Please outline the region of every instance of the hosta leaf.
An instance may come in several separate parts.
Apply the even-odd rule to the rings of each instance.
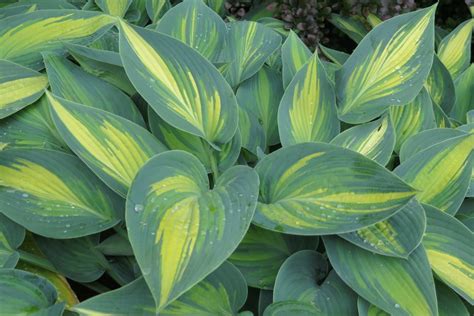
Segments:
[[[63,51],[63,42],[68,42],[87,43],[98,37],[111,27],[115,20],[112,17],[94,12],[74,10],[43,10],[9,17],[0,21],[0,59],[6,59],[37,70],[43,68],[41,52],[54,51]]]
[[[88,47],[100,50],[110,51],[119,53],[119,35],[116,31],[112,29],[113,30],[108,30],[105,34],[95,40],[90,44],[89,43]],[[65,45],[69,45],[72,43],[65,43]],[[115,63],[115,59],[110,61],[114,63]],[[81,44],[77,44],[75,45],[79,45]]]
[[[43,96],[36,103],[29,106],[25,109],[0,121],[0,150],[19,148],[48,148],[63,151],[67,151],[67,147],[57,132],[50,115],[49,105],[45,96]]]
[[[281,142],[283,146],[287,146],[299,143],[308,142],[328,142],[339,133],[340,128],[336,110],[334,90],[316,53],[310,59],[308,63],[299,70],[287,88],[281,100],[278,112],[278,126]]]
[[[206,4],[208,6],[216,12],[221,15],[223,14],[224,8],[225,0],[204,0],[204,1]]]
[[[68,50],[68,51],[80,65],[82,69],[96,77],[98,77],[119,88],[129,95],[132,95],[136,93],[135,89],[129,80],[122,66],[120,55],[116,52],[97,49],[75,44],[66,44],[65,46]]]
[[[454,104],[456,97],[454,85],[451,75],[444,65],[439,59],[436,54],[435,56],[434,54],[432,67],[428,76],[425,83],[425,86],[434,102],[441,107],[444,111],[449,112],[452,108]]]
[[[438,49],[438,56],[449,71],[455,80],[468,66],[470,62],[471,50],[471,41],[474,24],[474,19],[471,19],[464,22],[457,27],[440,42]]]
[[[387,114],[375,121],[356,126],[348,129],[335,137],[330,143],[356,151],[377,162],[385,166],[389,161],[395,145],[395,131],[391,119]]]
[[[241,137],[242,142],[241,146],[257,156],[258,150],[265,151],[266,145],[265,132],[262,125],[260,124],[259,119],[248,110],[244,108],[239,108],[239,130]]]
[[[95,2],[100,9],[104,12],[112,16],[122,17],[124,16],[133,0],[95,0]]]
[[[61,9],[78,9],[74,5],[70,3],[72,1],[62,0],[20,0],[16,3],[11,5],[8,7],[15,5],[33,4],[36,5],[36,10],[40,10]]]
[[[315,308],[311,304],[297,301],[293,300],[282,301],[273,303],[268,306],[264,311],[263,316],[284,316],[288,315],[307,316],[315,316]]]
[[[4,60],[0,60],[0,120],[18,111],[39,99],[43,94],[48,85],[48,80],[46,76],[38,72],[15,63]]]
[[[1,313],[4,315],[40,315],[55,304],[57,297],[56,291],[52,284],[42,277],[36,275],[28,272],[10,269],[0,269],[0,299]],[[46,313],[43,315],[58,316],[62,315],[62,307],[60,310],[53,313]]]
[[[437,122],[437,127],[442,128],[448,128],[452,127],[452,125],[450,119],[447,114],[443,111],[441,107],[435,103],[432,104],[436,122]]]
[[[336,75],[336,93],[338,101],[340,119],[349,123],[359,123],[366,122],[380,115],[391,105],[402,105],[412,101],[419,92],[430,71],[433,57],[434,41],[434,13],[436,5],[428,8],[398,16],[384,22],[372,30],[360,43]]]
[[[102,231],[115,225],[118,221],[122,208],[122,201],[97,179],[77,157],[56,151],[40,149],[13,149],[0,152],[0,212],[34,233],[53,238],[70,238],[83,236]]]
[[[156,28],[157,31],[171,36],[185,43],[196,50],[207,59],[211,61],[217,61],[224,45],[227,30],[224,21],[211,9],[200,0],[187,0],[171,8],[160,20]]]
[[[127,238],[119,234],[114,234],[99,243],[95,248],[105,255],[114,256],[133,256],[133,251],[131,247],[130,243]]]
[[[331,14],[330,22],[340,30],[347,35],[357,43],[361,42],[361,40],[367,35],[367,30],[363,23],[359,20],[353,17],[347,17],[337,14]]]
[[[355,291],[366,300],[391,314],[400,315],[437,315],[437,306],[435,288],[427,257],[424,248],[420,246],[406,259],[377,255],[356,246],[338,237],[332,236],[326,236],[324,241],[329,259],[337,274]]]
[[[77,282],[92,282],[101,277],[107,267],[107,260],[100,251],[94,248],[98,243],[98,236],[89,236],[78,238],[60,240],[47,238],[36,236],[35,241],[42,252],[59,272],[66,277]]]
[[[282,69],[283,83],[285,89],[291,81],[295,75],[311,57],[311,52],[295,32],[291,31],[281,48]]]
[[[229,27],[224,55],[225,59],[231,62],[224,67],[223,72],[226,78],[232,87],[237,87],[243,81],[254,75],[263,65],[268,58],[280,47],[281,41],[281,36],[270,28],[256,22],[248,21],[231,22],[228,26]]]
[[[229,259],[243,274],[246,279],[249,286],[264,289],[272,289],[276,276],[281,265],[292,253],[305,249],[311,249],[315,250],[318,244],[318,237],[305,237],[286,235],[263,229],[256,226],[251,226],[244,238],[236,250]]]
[[[458,78],[455,82],[456,101],[450,113],[450,117],[451,117],[463,123],[466,123],[466,116],[469,111],[474,109],[474,64],[471,64],[464,72],[460,74]]]
[[[451,289],[440,282],[436,282],[436,287],[438,303],[439,313],[440,316],[448,316],[452,315],[465,316],[469,316],[469,312],[461,299]]]
[[[170,3],[169,0],[146,0],[146,10],[148,15],[152,21],[153,23],[157,23],[165,11],[170,7]]]
[[[422,89],[417,97],[409,103],[403,106],[391,106],[389,110],[389,114],[395,130],[396,140],[394,151],[399,152],[401,147],[407,140],[411,136],[415,135],[424,130],[434,128],[436,127],[436,123],[430,96],[426,90],[427,89]]]
[[[358,312],[359,316],[387,316],[391,315],[389,314],[377,307],[377,306],[373,305],[365,300],[363,298],[359,297],[357,302]]]
[[[14,6],[9,6],[4,8],[0,8],[0,19],[2,19],[11,16],[35,11],[37,9],[37,5],[32,5],[28,4],[22,5],[19,2],[18,5]]]
[[[19,254],[16,250],[22,243],[25,237],[25,229],[21,226],[12,221],[4,215],[0,213],[0,268],[14,268],[19,260]]]
[[[423,243],[432,269],[440,279],[454,290],[472,305],[474,304],[474,287],[472,286],[474,281],[474,258],[472,254],[472,243],[474,236],[471,231],[455,218],[431,206],[425,205],[425,209],[427,218],[427,228],[426,233],[423,239]]]
[[[318,45],[320,49],[322,53],[331,61],[339,66],[342,66],[349,57],[350,55],[344,52],[338,51],[324,46],[320,44]]]
[[[279,104],[283,93],[283,88],[281,80],[281,74],[269,67],[263,66],[256,74],[241,84],[238,89],[236,95],[239,106],[245,108],[249,114],[257,118],[262,126],[265,133],[265,142],[268,146],[278,144],[279,140],[277,121],[277,116]]]
[[[472,231],[474,231],[474,199],[470,198],[466,198],[456,214],[456,218]],[[472,186],[472,181],[471,184]]]
[[[292,234],[305,235],[330,234],[348,232],[373,224],[390,216],[406,205],[416,192],[399,178],[375,162],[355,152],[335,146],[321,143],[306,143],[292,146],[275,151],[261,160],[256,167],[261,183],[259,202],[254,220],[254,223],[265,228]]]
[[[294,254],[285,261],[279,270],[274,289],[273,298],[274,302],[292,300],[312,304],[314,315],[357,315],[357,308],[356,306],[357,296],[338,276],[335,271],[331,271],[325,279],[328,268],[327,260],[317,252],[310,250],[303,250]],[[325,278],[324,282],[319,282]]]
[[[409,202],[406,206],[394,215],[385,220],[368,227],[353,232],[340,235],[342,237],[358,246],[373,252],[384,255],[406,258],[420,243],[424,234],[426,225],[426,219],[423,207],[414,199]]]
[[[154,136],[145,129],[123,118],[107,112],[82,105],[48,94],[48,99],[51,106],[53,119],[61,135],[71,149],[88,167],[114,191],[125,197],[129,187],[136,173],[147,160],[154,154],[168,150]]]
[[[195,135],[202,137],[212,144],[220,144],[228,142],[236,132],[237,124],[237,105],[235,97],[230,87],[219,73],[216,68],[195,51],[179,41],[157,32],[132,27],[121,22],[120,27],[120,52],[125,69],[131,81],[137,90],[160,116],[167,122],[173,126]]]
[[[469,186],[472,172],[472,162],[474,143],[474,133],[452,138],[432,146],[420,152],[409,158],[397,167],[394,171],[395,173],[416,189],[420,191],[417,195],[418,201],[432,205],[450,214],[454,214],[457,210],[462,202]]]
[[[245,301],[247,296],[247,290],[245,281],[239,271],[230,263],[224,262],[220,267],[163,310],[159,315],[236,315],[238,311]],[[98,316],[116,314],[139,315],[156,315],[155,310],[155,304],[152,296],[143,278],[140,278],[121,288],[89,299],[75,306],[73,310],[83,315],[91,315]]]
[[[56,95],[70,101],[76,102],[84,105],[104,110],[119,115],[140,125],[144,125],[143,118],[133,102],[128,96],[117,88],[102,80],[94,76],[87,73],[64,57],[50,55],[45,58],[45,63],[52,92]]]
[[[372,13],[369,13],[366,18],[367,21],[370,25],[373,28],[382,23],[383,21],[376,15]]]
[[[229,169],[220,176],[210,192],[206,170],[199,160],[190,154],[180,151],[171,151],[157,155],[148,161],[135,178],[128,195],[126,216],[130,241],[138,262],[148,285],[160,310],[215,269],[232,253],[244,236],[248,228],[254,212],[258,193],[258,176],[250,167],[238,166]]]
[[[168,124],[163,120],[150,108],[148,108],[148,115],[149,123],[152,133],[164,144],[170,149],[187,151],[197,157],[206,168],[207,171],[212,172],[212,159],[215,159],[218,169],[223,171],[234,165],[240,153],[241,145],[241,136],[239,132],[236,133],[229,143],[227,143],[221,146],[221,151],[217,151],[210,146],[207,142],[200,138],[175,128]]]

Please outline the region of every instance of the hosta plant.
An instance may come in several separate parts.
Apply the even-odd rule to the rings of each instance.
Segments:
[[[373,30],[361,33],[347,25],[358,45],[350,55],[327,47],[319,47],[322,55],[312,54],[294,32],[286,33],[276,20],[225,22],[219,14],[223,1],[186,0],[177,4],[161,0],[25,1],[2,3],[0,15],[0,315],[338,315],[470,315],[474,301],[474,170],[474,67],[471,62],[472,19],[465,21],[448,34],[438,33],[434,26],[436,5],[383,21],[372,16]]]

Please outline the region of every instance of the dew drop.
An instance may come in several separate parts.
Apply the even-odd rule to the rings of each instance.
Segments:
[[[134,207],[135,212],[137,212],[137,213],[141,211],[143,211],[144,207],[144,206],[140,204],[136,204]]]
[[[24,193],[23,192],[22,197],[27,198],[29,195],[30,194]]]
[[[396,309],[400,308],[400,305],[398,304],[393,305],[396,307],[394,308],[398,308]]]

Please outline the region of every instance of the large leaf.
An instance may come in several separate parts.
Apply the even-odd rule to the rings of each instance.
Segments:
[[[0,298],[1,314],[6,315],[41,315],[58,316],[62,315],[63,306],[57,310],[45,312],[55,304],[57,297],[56,291],[52,284],[42,277],[36,275],[28,272],[10,269],[0,269]]]
[[[48,99],[52,109],[52,115],[59,132],[68,145],[87,166],[114,191],[125,197],[129,187],[136,173],[147,160],[154,154],[168,150],[154,136],[145,129],[123,118],[107,112],[82,105],[48,94]]]
[[[456,101],[450,113],[451,117],[463,123],[467,123],[466,116],[469,111],[474,109],[474,64],[471,64],[464,72],[460,74],[458,78],[455,82]]]
[[[29,13],[8,17],[0,21],[0,59],[6,59],[26,66],[38,70],[43,68],[41,52],[54,51],[63,51],[63,42],[87,43],[98,37],[111,27],[115,20],[110,16],[88,11],[70,10],[42,10]]]
[[[399,178],[375,162],[355,152],[332,145],[317,143],[307,143],[284,148],[272,153],[261,160],[256,167],[261,183],[259,201],[254,223],[265,228],[292,234],[303,235],[333,234],[352,231],[375,223],[392,215],[409,202],[416,192]]]
[[[444,111],[448,112],[453,108],[454,102],[456,98],[454,84],[451,75],[444,65],[439,59],[436,54],[433,57],[433,63],[429,75],[426,80],[425,86],[434,102],[441,107]]]
[[[0,212],[34,233],[53,238],[70,238],[83,236],[104,230],[113,226],[118,222],[120,214],[123,208],[122,201],[99,180],[87,168],[77,157],[57,151],[38,149],[13,149],[0,152]]]
[[[19,148],[48,148],[63,151],[67,151],[67,147],[57,132],[50,116],[49,104],[45,95],[35,103],[29,106],[25,109],[0,121],[0,150]]]
[[[389,161],[395,146],[395,140],[396,136],[393,124],[391,119],[387,114],[375,121],[352,127],[337,135],[330,143],[356,151],[377,162],[385,166]]]
[[[117,88],[102,80],[101,79],[89,74],[65,58],[59,56],[49,55],[45,57],[45,64],[52,91],[54,94],[67,100],[79,103],[88,106],[104,110],[119,115],[136,123],[145,126],[142,116],[131,99],[124,93]]]
[[[449,71],[455,80],[468,66],[470,62],[471,50],[471,41],[474,24],[474,19],[470,19],[462,23],[441,41],[438,48],[438,56]]]
[[[423,244],[426,250],[430,264],[433,270],[440,279],[454,290],[472,305],[474,304],[474,265],[474,258],[472,252],[472,242],[474,239],[474,233],[471,231],[455,218],[431,206],[425,205],[425,209],[427,218],[427,228],[426,233],[423,239]]]
[[[221,150],[218,151],[211,147],[206,141],[201,138],[180,130],[168,124],[162,119],[150,108],[148,110],[148,118],[151,131],[158,139],[170,149],[187,151],[197,157],[206,168],[207,171],[211,172],[212,170],[213,158],[218,168],[218,169],[223,171],[234,165],[240,153],[241,145],[241,136],[238,131],[231,140],[231,141],[221,146]]]
[[[258,176],[250,167],[238,166],[229,169],[219,177],[212,190],[210,190],[206,170],[197,158],[188,153],[180,151],[171,151],[157,155],[148,161],[135,177],[128,195],[126,217],[130,241],[142,272],[160,310],[211,272],[225,260],[235,249],[244,236],[250,224],[257,201],[258,189]]]
[[[274,302],[293,300],[311,304],[314,310],[314,315],[357,315],[357,296],[338,276],[333,269],[325,279],[328,267],[326,259],[317,252],[310,250],[303,250],[294,254],[285,261],[279,270],[274,289],[273,298]]]
[[[352,232],[340,235],[342,237],[360,247],[379,254],[398,257],[407,258],[412,251],[421,243],[426,226],[426,219],[423,207],[414,199],[409,202],[405,207],[394,215],[385,220],[368,227]]]
[[[291,81],[295,75],[311,57],[311,52],[295,32],[291,31],[281,48],[282,69],[283,83],[285,89]]]
[[[21,245],[25,237],[25,229],[21,226],[12,221],[4,215],[0,213],[0,268],[14,268],[19,260],[19,254],[16,249]]]
[[[265,135],[265,142],[268,146],[280,143],[279,139],[277,121],[277,116],[279,104],[283,93],[283,90],[280,73],[264,65],[256,74],[241,84],[238,89],[236,95],[239,106],[243,108],[252,116],[258,119],[263,128]]]
[[[160,116],[170,124],[189,133],[202,137],[212,144],[222,144],[228,142],[236,132],[237,126],[237,104],[236,99],[231,89],[217,69],[198,53],[178,40],[156,32],[130,26],[120,22],[120,52],[125,69],[131,81],[137,90]]]
[[[100,9],[104,12],[108,14],[113,16],[122,17],[124,16],[133,0],[95,0],[95,2]]]
[[[433,57],[434,41],[434,15],[436,5],[429,8],[397,16],[377,26],[363,39],[355,50],[344,64],[341,70],[336,73],[336,92],[338,103],[340,120],[350,123],[359,123],[366,122],[380,115],[391,105],[403,105],[413,100],[419,92],[430,71]]]
[[[41,97],[48,85],[48,80],[46,76],[36,71],[6,60],[0,60],[0,120],[18,111],[39,99]]]
[[[307,249],[315,250],[318,244],[318,237],[305,237],[282,234],[263,229],[252,225],[236,250],[229,259],[243,274],[249,286],[264,289],[272,289],[279,269],[281,265],[291,254],[300,250]]]
[[[461,204],[469,187],[472,170],[472,158],[474,155],[474,133],[461,136],[455,137],[434,145],[416,154],[400,164],[393,172],[399,176],[416,189],[420,191],[417,194],[418,201],[432,205],[450,214],[454,214]]]
[[[230,85],[235,88],[243,81],[254,75],[263,65],[268,58],[280,47],[281,41],[281,36],[270,28],[256,22],[250,21],[238,21],[230,23],[228,32],[225,50],[223,54],[224,61],[231,61],[223,67],[223,72]]]
[[[232,264],[224,262],[220,267],[172,303],[159,314],[162,315],[194,315],[198,316],[211,315],[236,315],[238,311],[245,301],[247,296],[247,290],[245,281],[240,273]],[[75,306],[73,310],[83,315],[97,316],[114,315],[118,314],[151,316],[156,314],[153,298],[143,278],[140,278],[127,285],[118,289],[89,299]]]
[[[51,262],[58,272],[68,278],[77,282],[92,282],[98,279],[105,271],[108,265],[107,261],[100,251],[94,248],[98,242],[98,235],[93,235],[80,238],[66,239],[62,240],[46,238],[39,236],[35,237],[35,241],[42,252]]]
[[[324,240],[329,260],[339,276],[355,291],[362,297],[373,304],[391,314],[398,315],[437,315],[437,305],[435,287],[428,260],[424,248],[420,246],[406,259],[378,255],[362,249],[338,237],[328,235]]]
[[[283,146],[287,146],[305,142],[328,142],[339,133],[340,127],[335,104],[334,88],[328,79],[325,71],[317,55],[316,53],[310,59],[297,73],[287,88],[281,100],[278,112],[278,126],[281,142]]]
[[[185,43],[196,50],[207,59],[211,61],[217,61],[224,45],[227,30],[224,21],[214,11],[204,4],[202,0],[186,0],[170,9],[160,20],[156,28],[157,31],[171,36]]]
[[[436,128],[436,123],[431,99],[426,89],[422,89],[419,95],[411,102],[403,106],[391,106],[389,110],[390,117],[392,121],[395,130],[396,140],[394,151],[399,152],[401,147],[409,137],[415,135],[420,132],[427,129]]]

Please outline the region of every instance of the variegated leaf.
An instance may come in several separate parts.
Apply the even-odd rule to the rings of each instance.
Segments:
[[[384,22],[371,31],[362,41],[344,64],[341,70],[336,73],[336,92],[340,119],[349,123],[361,123],[366,122],[380,115],[391,105],[403,105],[413,100],[420,91],[429,73],[432,63],[434,46],[434,13],[436,5],[428,8],[398,16]]]
[[[456,137],[433,145],[402,162],[393,172],[419,191],[416,198],[421,202],[434,206],[450,214],[455,214],[462,202],[469,186],[472,172],[472,157],[474,157],[474,133]]]
[[[337,274],[355,291],[362,297],[371,303],[393,315],[438,315],[437,305],[434,281],[430,270],[427,256],[424,248],[420,245],[407,259],[384,256],[372,253],[334,236],[327,236],[323,238],[329,259]]]
[[[417,200],[413,199],[402,209],[387,219],[365,228],[360,229],[356,231],[339,235],[343,238],[366,250],[383,255],[398,257],[407,258],[412,251],[420,244],[426,227],[426,218],[423,208]]]
[[[87,43],[98,37],[111,27],[115,20],[110,16],[89,11],[69,10],[42,10],[29,13],[8,17],[0,21],[0,59],[6,59],[40,71],[43,67],[41,52],[58,51],[63,51],[63,42],[68,42]]]
[[[7,17],[25,13],[29,13],[34,11],[38,9],[36,4],[27,4],[15,3],[4,8],[0,8],[0,19],[6,18]]]
[[[168,150],[154,136],[145,129],[123,118],[107,112],[78,104],[55,96],[48,93],[48,100],[51,106],[53,119],[58,130],[62,137],[74,153],[103,181],[113,190],[124,197],[127,195],[128,189],[135,175],[142,166],[152,155]]]
[[[13,149],[0,152],[0,212],[34,233],[44,236],[58,239],[78,237],[102,231],[113,226],[119,221],[123,208],[123,201],[114,194],[99,180],[87,168],[77,157],[57,151],[38,149]]]
[[[157,23],[162,16],[165,12],[165,11],[171,7],[169,0],[145,0],[146,2],[146,10],[148,15],[153,23]]]
[[[0,120],[12,114],[33,103],[41,97],[48,86],[48,78],[44,75],[36,71],[6,60],[0,60]]]
[[[238,124],[236,99],[230,87],[214,66],[198,53],[180,41],[154,31],[133,27],[120,21],[120,53],[127,74],[137,90],[160,116],[168,123],[191,134],[202,137],[215,147],[228,142],[234,136]]]
[[[387,114],[375,121],[352,127],[337,135],[330,143],[356,151],[377,162],[385,166],[389,161],[395,145],[395,140],[396,136],[393,124],[391,119]]]
[[[466,123],[466,116],[469,111],[474,109],[474,64],[471,64],[464,72],[460,74],[455,82],[456,101],[450,113],[450,117],[454,118],[462,123]]]
[[[246,149],[256,156],[260,149],[263,153],[267,147],[266,143],[265,132],[262,125],[260,124],[259,120],[250,110],[239,107],[239,130],[241,137],[242,143],[242,147]]]
[[[395,213],[409,202],[416,192],[400,179],[375,162],[355,152],[332,145],[317,143],[305,143],[278,150],[263,158],[256,167],[261,183],[259,202],[254,220],[255,224],[271,230],[300,235],[312,235],[342,233],[356,230],[380,221]]]
[[[438,56],[449,71],[455,80],[468,66],[470,62],[471,50],[471,41],[474,24],[474,19],[469,19],[458,26],[440,42],[438,49]]]
[[[300,143],[309,142],[328,142],[340,132],[340,125],[337,115],[335,100],[334,89],[327,77],[326,72],[316,53],[310,59],[308,63],[299,70],[285,91],[281,100],[278,112],[278,126],[281,142],[283,146],[287,146]]]
[[[338,51],[324,46],[320,44],[318,46],[323,54],[331,61],[339,66],[342,66],[349,57],[350,55],[344,52]]]
[[[474,239],[474,233],[471,231],[455,218],[431,206],[424,205],[427,217],[427,228],[426,233],[423,239],[423,244],[426,250],[431,267],[438,277],[472,305],[474,304],[474,265],[474,257],[472,253],[472,242]]]
[[[340,30],[350,37],[353,40],[357,43],[361,42],[368,32],[367,29],[362,22],[354,17],[348,17],[337,14],[331,14],[330,22]]]
[[[376,306],[370,303],[364,299],[360,297],[359,296],[357,303],[359,316],[389,316],[391,315],[387,313]]]
[[[96,5],[104,12],[112,16],[123,17],[127,11],[133,0],[95,0]]]
[[[49,55],[45,57],[45,64],[52,91],[54,94],[67,100],[95,108],[101,109],[121,116],[138,124],[144,126],[145,124],[141,115],[134,103],[128,96],[117,88],[102,80],[84,71],[73,63],[65,58],[60,56]]]
[[[250,224],[257,201],[258,189],[258,176],[251,168],[242,166],[237,166],[227,170],[218,179],[210,191],[206,170],[197,158],[188,153],[180,151],[170,151],[155,156],[146,163],[135,178],[127,198],[126,220],[131,244],[145,279],[153,295],[159,311],[218,267],[235,249],[244,236]]]
[[[211,61],[217,61],[224,46],[227,30],[226,26],[222,18],[200,0],[187,0],[171,8],[160,20],[156,28],[157,31],[171,36],[185,43],[196,50],[207,59]]]
[[[295,32],[291,31],[281,48],[282,69],[283,83],[285,89],[291,81],[295,75],[311,57],[311,52],[298,36]]]
[[[221,69],[224,75],[232,87],[236,88],[241,82],[249,78],[259,71],[265,62],[281,45],[281,36],[270,28],[256,22],[248,21],[231,22],[228,26],[229,27],[225,50],[223,53],[223,59],[230,62]]]
[[[456,97],[454,83],[450,73],[435,54],[433,57],[433,63],[429,75],[426,80],[425,86],[434,102],[441,107],[444,111],[449,112],[452,108],[454,104]]]

